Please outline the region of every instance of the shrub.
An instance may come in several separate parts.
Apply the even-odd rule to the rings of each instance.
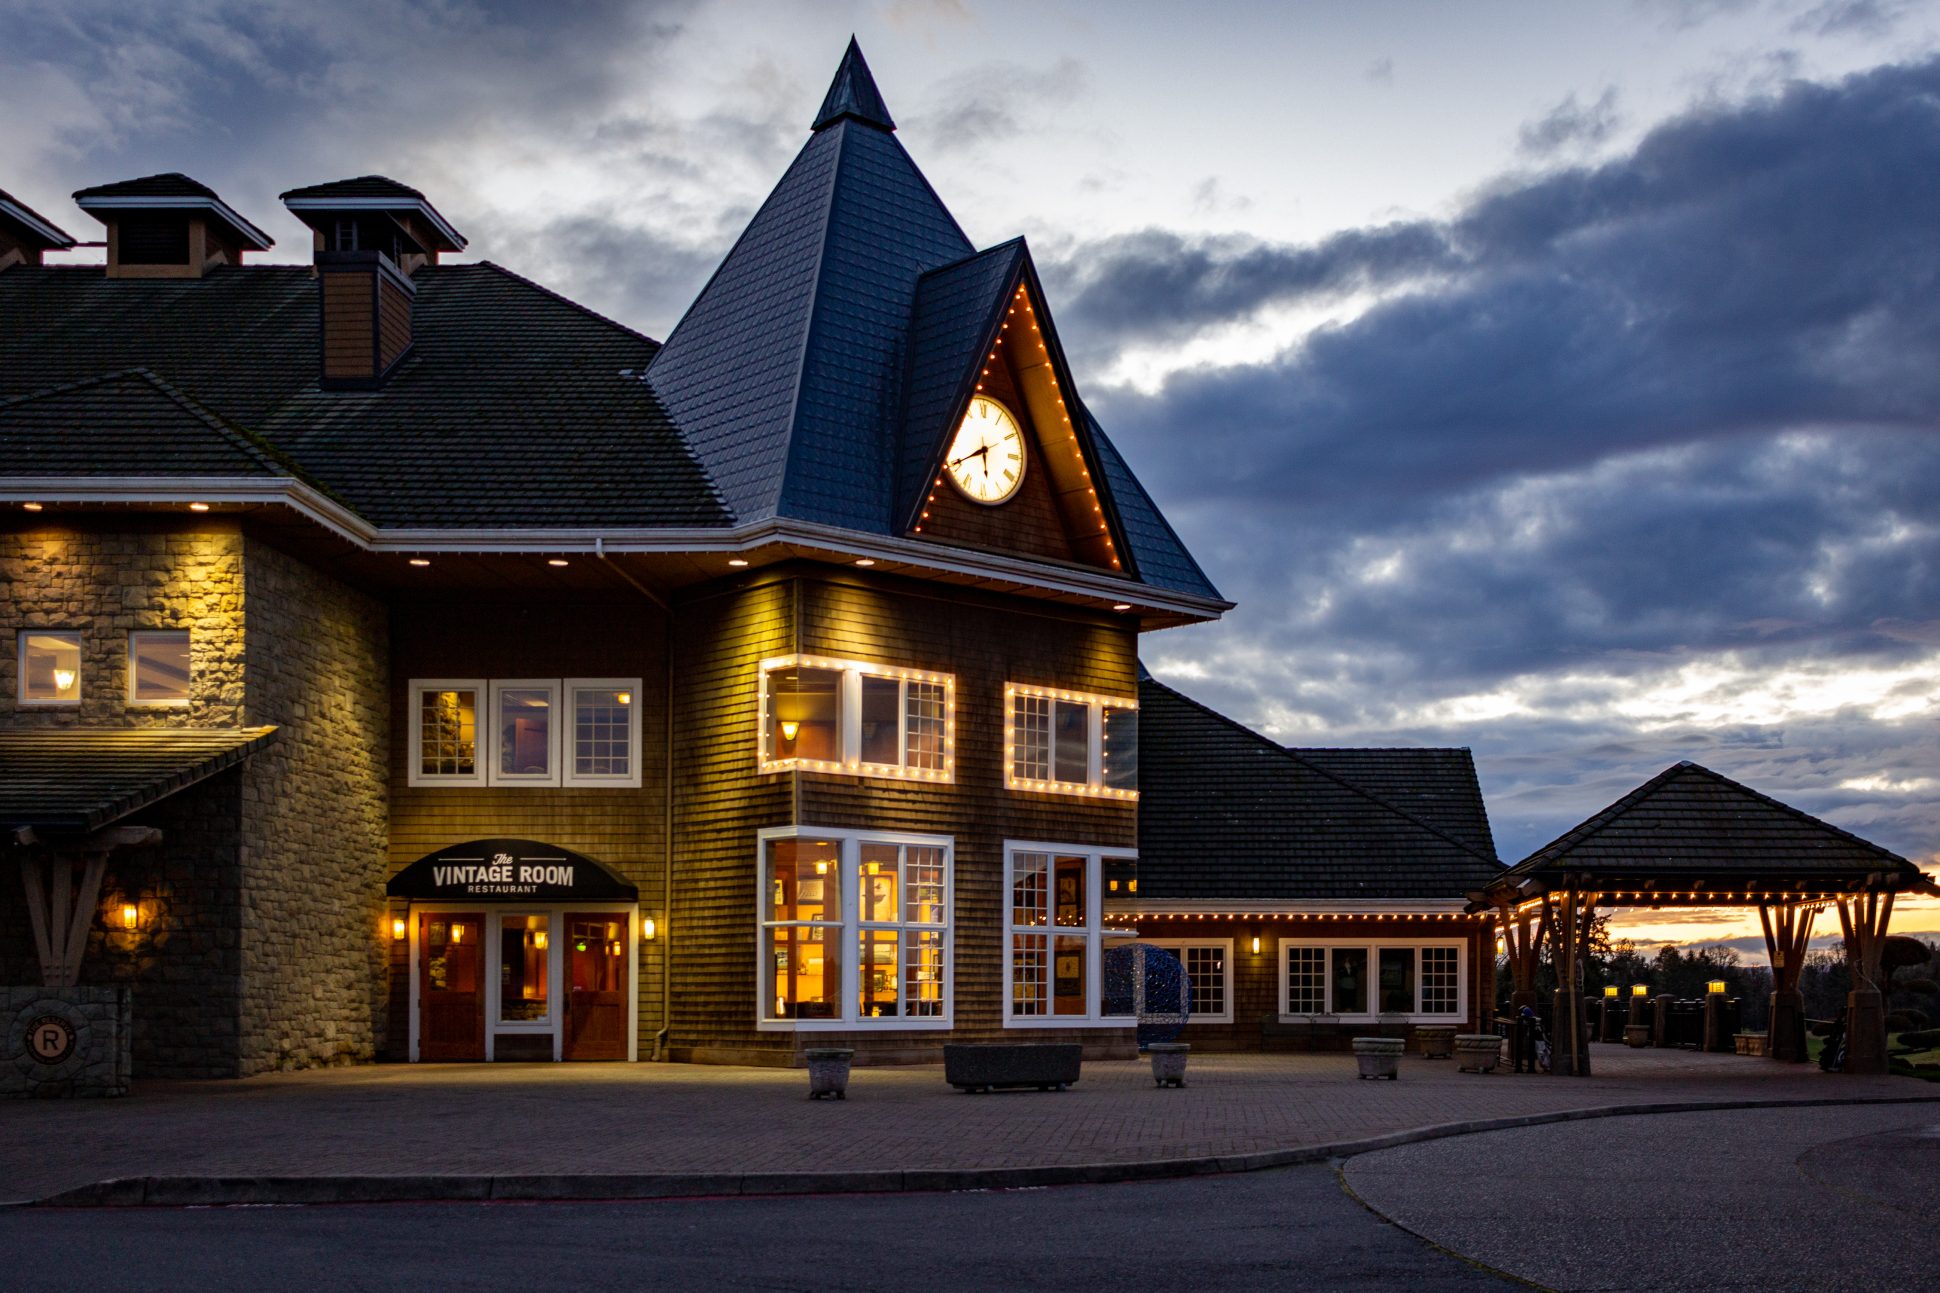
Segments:
[[[1900,1045],[1908,1049],[1917,1050],[1940,1048],[1940,1029],[1923,1029],[1925,1030],[1903,1032],[1899,1039]]]
[[[1885,1025],[1888,1032],[1904,1032],[1923,1029],[1931,1022],[1924,1012],[1913,1010],[1897,1010],[1886,1014]]]

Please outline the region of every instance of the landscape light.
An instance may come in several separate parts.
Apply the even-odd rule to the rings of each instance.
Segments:
[[[1727,989],[1727,985],[1724,980],[1709,980],[1707,985],[1708,993],[1712,995],[1723,995]]]
[[[1605,986],[1604,993],[1605,999],[1616,999],[1619,995],[1619,990],[1617,986],[1613,985]]]
[[[1633,997],[1642,998],[1648,996],[1648,986],[1644,984],[1635,984],[1631,990]]]

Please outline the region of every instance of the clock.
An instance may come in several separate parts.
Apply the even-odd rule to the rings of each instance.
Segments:
[[[1009,500],[1020,488],[1025,466],[1023,430],[1014,414],[1002,403],[985,395],[974,396],[945,456],[945,470],[958,489],[973,502],[993,506]]]

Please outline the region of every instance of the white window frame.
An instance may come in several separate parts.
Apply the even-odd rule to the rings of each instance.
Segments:
[[[125,699],[127,705],[143,709],[156,708],[184,708],[188,706],[193,692],[193,631],[188,628],[158,628],[129,631],[127,635],[127,669]],[[187,694],[178,699],[155,700],[138,698],[136,693],[137,679],[137,650],[140,639],[179,634],[184,638],[190,650],[191,668]]]
[[[758,770],[764,774],[798,771],[823,772],[944,784],[953,784],[956,735],[955,675],[859,661],[795,654],[765,659],[759,665],[757,732]],[[838,690],[838,717],[841,759],[773,758],[769,750],[770,677],[773,672],[793,667],[835,671],[843,675]],[[864,762],[860,759],[862,712],[860,679],[864,676],[897,680],[904,685],[899,688],[898,752],[903,762],[892,764]],[[944,690],[943,766],[938,770],[908,767],[908,685],[911,681],[940,685]]]
[[[533,679],[498,679],[490,682],[491,716],[489,747],[491,755],[487,770],[487,784],[494,786],[529,786],[558,787],[561,779],[561,680],[554,678]],[[509,773],[501,770],[499,741],[502,725],[502,697],[507,690],[541,690],[548,693],[550,717],[547,730],[548,770],[544,773]]]
[[[1004,740],[1003,753],[1006,788],[1015,791],[1071,795],[1135,803],[1139,796],[1138,789],[1127,790],[1105,786],[1103,779],[1103,710],[1109,708],[1137,711],[1139,707],[1136,697],[1106,695],[1007,682],[1004,689]],[[1021,777],[1017,775],[1017,703],[1022,698],[1037,698],[1088,706],[1088,773],[1084,783]]]
[[[80,630],[50,627],[23,627],[17,630],[16,659],[17,686],[16,690],[17,702],[21,706],[44,707],[78,707],[85,695],[86,653],[86,635]],[[58,637],[72,640],[77,652],[77,664],[73,698],[32,698],[27,693],[27,672],[25,659],[28,636]]]
[[[1280,1020],[1292,1023],[1312,1017],[1307,1013],[1290,1011],[1288,975],[1291,949],[1298,948],[1324,948],[1328,953],[1323,974],[1324,1003],[1327,1008],[1319,1012],[1344,1022],[1371,1022],[1384,1017],[1403,1017],[1415,1023],[1445,1023],[1466,1018],[1469,1012],[1468,977],[1468,941],[1461,939],[1393,937],[1373,938],[1279,938],[1277,1000]],[[1378,1010],[1379,978],[1379,951],[1385,948],[1408,948],[1416,950],[1416,1004],[1421,1002],[1421,949],[1450,947],[1456,951],[1457,1000],[1454,1012],[1429,1014],[1416,1010],[1386,1015]],[[1337,949],[1359,949],[1368,953],[1368,1004],[1374,1008],[1356,1012],[1341,1012],[1333,1010],[1332,952]]]
[[[558,736],[560,747],[559,769],[562,784],[569,787],[638,787],[642,785],[641,769],[642,755],[641,744],[642,678],[567,678],[562,680],[564,723]],[[629,773],[623,776],[579,773],[575,771],[577,751],[577,712],[576,693],[581,690],[623,691],[631,693],[631,703],[625,706],[628,711]]]
[[[407,786],[482,786],[487,784],[487,738],[495,760],[496,730],[488,681],[482,679],[410,679],[407,685],[409,757],[407,768]],[[474,772],[466,774],[439,774],[422,772],[422,692],[444,690],[473,690],[475,697]]]
[[[1024,1029],[1065,1028],[1136,1028],[1134,1016],[1102,1014],[1102,958],[1106,940],[1122,941],[1124,931],[1107,927],[1103,905],[1103,866],[1105,858],[1137,860],[1137,849],[1037,841],[1005,840],[1003,847],[1003,881],[1000,918],[1003,1027]],[[1082,1015],[1015,1016],[1013,1010],[1014,938],[1018,934],[1086,938],[1086,1013]],[[1026,853],[1086,858],[1086,926],[1080,930],[1052,925],[1014,926],[1013,890],[1016,855]],[[1055,942],[1047,944],[1050,958],[1055,958]]]
[[[947,1031],[953,1028],[957,989],[955,942],[958,920],[953,837],[903,832],[788,825],[757,831],[755,938],[755,1021],[758,1032],[891,1031]],[[943,1012],[938,1016],[869,1017],[860,1011],[861,963],[860,849],[865,844],[939,848],[943,855],[945,900]],[[771,924],[795,924],[767,920],[767,846],[772,840],[805,839],[834,842],[838,847],[839,921],[826,922],[832,929],[839,924],[843,950],[840,1016],[828,1019],[777,1019],[765,1009],[772,996],[765,934]],[[905,931],[935,929],[936,925],[898,921],[895,926]],[[867,922],[870,928],[889,928],[884,922]]]
[[[1235,940],[1231,938],[1139,938],[1134,941],[1172,953],[1180,960],[1182,967],[1186,965],[1185,948],[1216,948],[1223,951],[1221,996],[1225,1008],[1219,1013],[1203,1013],[1195,1007],[1188,1020],[1188,1024],[1229,1024],[1234,1022],[1233,1007]]]

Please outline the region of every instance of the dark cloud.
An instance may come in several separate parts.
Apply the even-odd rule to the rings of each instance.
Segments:
[[[1524,126],[1519,133],[1519,150],[1527,156],[1546,158],[1571,149],[1592,149],[1606,142],[1621,123],[1616,89],[1609,87],[1591,104],[1583,105],[1573,92],[1541,118]]]
[[[1797,17],[1790,27],[1797,34],[1820,36],[1858,36],[1878,39],[1890,35],[1912,7],[1904,0],[1825,0]]]

